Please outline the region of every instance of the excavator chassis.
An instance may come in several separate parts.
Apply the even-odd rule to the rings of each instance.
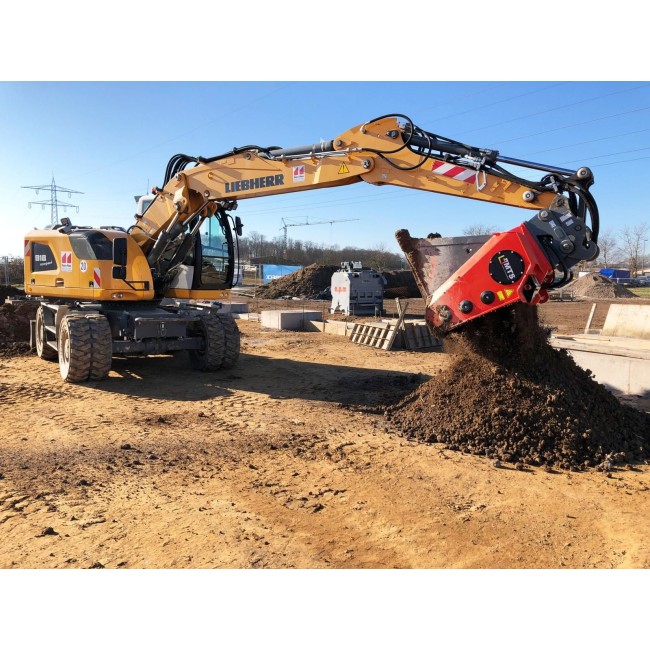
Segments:
[[[211,371],[233,367],[239,355],[240,343],[238,328],[231,315],[217,313],[218,308],[179,302],[164,306],[147,303],[42,302],[31,325],[32,345],[41,359],[58,360],[62,378],[69,383],[104,379],[110,371],[113,356],[144,356],[187,351],[192,365],[198,370]]]

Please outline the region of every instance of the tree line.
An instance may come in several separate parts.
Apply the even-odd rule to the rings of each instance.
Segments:
[[[636,277],[649,267],[648,259],[650,255],[650,228],[645,221],[634,226],[624,226],[620,231],[606,230],[600,233],[598,240],[600,254],[596,262],[604,267],[623,266],[630,270],[632,277]]]
[[[287,238],[286,242],[281,235],[268,240],[263,234],[254,231],[244,237],[239,238],[239,252],[241,261],[253,264],[280,264],[300,266],[307,266],[312,264],[333,265],[337,266],[346,261],[362,262],[364,267],[371,268],[379,272],[404,268],[408,268],[405,260],[402,255],[390,252],[384,244],[379,244],[371,248],[364,248],[349,246],[341,247],[337,245],[330,246],[302,240]]]
[[[645,221],[634,226],[625,225],[619,231],[609,230],[602,231],[598,238],[599,256],[587,265],[591,267],[626,267],[631,273],[633,278],[643,273],[645,269],[650,268],[650,228]],[[474,224],[463,231],[463,235],[487,235],[496,232],[494,226],[485,226],[481,224]]]

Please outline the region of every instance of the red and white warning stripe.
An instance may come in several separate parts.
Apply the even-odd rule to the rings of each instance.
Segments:
[[[25,257],[30,256],[31,252],[31,247],[30,242],[29,240],[25,240],[24,247],[24,255]]]
[[[463,167],[440,161],[434,161],[432,167],[432,171],[437,174],[454,179],[455,180],[464,181],[470,183],[475,183],[476,179],[476,171],[467,169]]]
[[[95,287],[100,288],[101,288],[101,275],[100,268],[98,267],[94,267],[94,274],[93,278]]]

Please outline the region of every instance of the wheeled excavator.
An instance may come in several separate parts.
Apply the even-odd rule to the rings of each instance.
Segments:
[[[113,355],[145,355],[187,350],[192,365],[206,372],[234,366],[239,354],[239,333],[234,319],[216,308],[233,284],[242,221],[233,214],[240,201],[273,195],[342,186],[363,181],[376,186],[391,185],[495,203],[535,211],[533,217],[510,230],[487,237],[444,238],[435,233],[418,240],[402,229],[395,234],[426,301],[426,323],[440,335],[490,312],[521,301],[532,306],[547,301],[549,290],[571,280],[573,266],[598,256],[598,209],[590,191],[594,177],[587,167],[572,170],[502,156],[498,151],[470,146],[421,129],[405,114],[384,115],[356,126],[327,142],[286,148],[248,145],[208,158],[177,154],[169,160],[161,187],[154,187],[145,209],[139,210],[128,229],[109,226],[97,228],[74,226],[66,218],[54,227],[29,231],[24,239],[25,293],[41,300],[33,328],[37,356],[58,361],[62,378],[69,383],[103,379],[108,375]],[[540,179],[531,181],[511,171],[522,167]]]

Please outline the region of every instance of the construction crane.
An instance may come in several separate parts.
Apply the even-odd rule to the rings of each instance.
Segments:
[[[330,224],[342,222],[357,221],[360,219],[348,219],[326,220],[311,222],[309,221],[309,217],[305,217],[305,222],[297,223],[287,223],[284,218],[282,219],[283,225],[281,229],[283,230],[283,251],[286,251],[287,247],[287,231],[288,227],[300,226],[304,226],[326,224]]]

